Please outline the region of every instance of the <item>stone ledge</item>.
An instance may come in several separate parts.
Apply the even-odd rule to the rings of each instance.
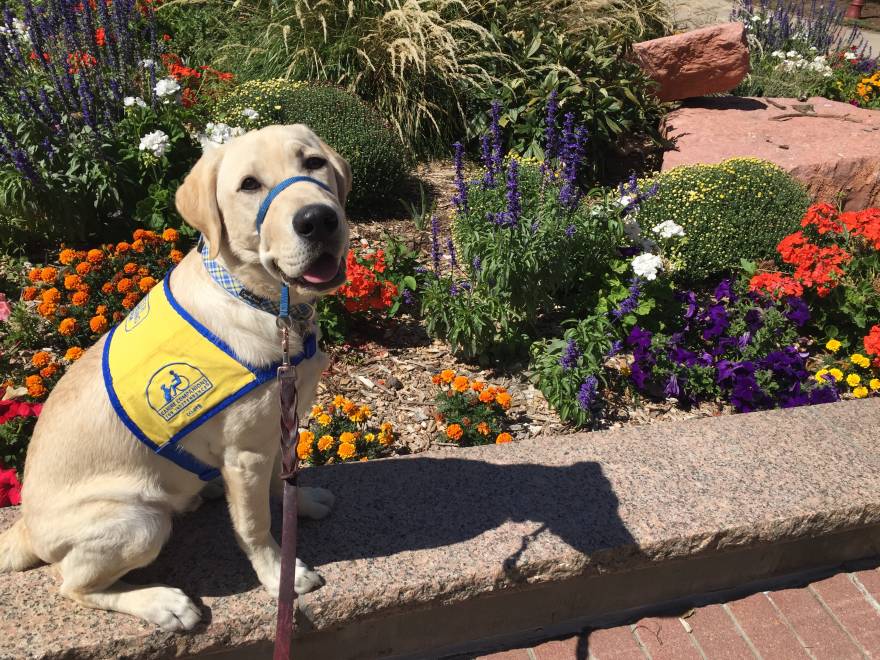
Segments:
[[[324,575],[328,585],[303,599],[298,617],[299,658],[435,657],[476,647],[488,640],[575,629],[578,624],[630,609],[825,564],[880,554],[880,449],[876,440],[880,399],[867,400],[572,436],[306,470],[302,483],[329,487],[338,496],[337,508],[326,521],[303,521],[300,555]],[[129,576],[132,582],[166,582],[201,600],[207,625],[188,635],[168,635],[124,615],[83,609],[60,598],[50,568],[0,576],[0,658],[163,658],[229,652],[237,658],[268,657],[274,625],[274,604],[259,586],[247,562],[234,543],[224,505],[216,502],[177,521],[171,541],[156,564]],[[0,509],[0,529],[9,525],[16,511]]]

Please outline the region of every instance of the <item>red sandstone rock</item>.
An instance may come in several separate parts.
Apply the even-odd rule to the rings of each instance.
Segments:
[[[717,163],[732,157],[757,157],[777,164],[803,183],[814,199],[835,203],[839,195],[843,195],[846,211],[880,206],[880,111],[867,110],[817,97],[802,103],[792,99],[763,99],[731,97],[695,100],[667,115],[663,134],[675,142],[676,149],[665,153],[662,167],[664,171],[680,165],[699,163]],[[817,116],[797,116],[780,121],[776,118],[798,112],[794,106],[811,106]]]
[[[660,84],[655,93],[661,101],[678,100],[731,90],[742,81],[749,71],[749,53],[743,25],[739,23],[727,23],[707,27],[668,37],[633,44],[635,60],[651,78]]]

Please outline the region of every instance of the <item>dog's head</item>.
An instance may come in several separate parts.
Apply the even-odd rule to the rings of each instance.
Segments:
[[[333,290],[345,282],[345,257],[348,246],[348,228],[345,220],[344,205],[351,186],[351,168],[345,160],[304,125],[268,126],[244,135],[204,153],[177,191],[176,206],[184,219],[207,238],[211,258],[215,258],[222,248],[233,270],[246,271],[249,285],[256,291],[277,291],[282,281],[289,285],[294,298],[304,299]],[[274,186],[293,176],[307,176],[326,184],[326,189],[312,182],[301,181],[284,188],[272,201],[261,228],[257,231],[256,220],[260,205]]]

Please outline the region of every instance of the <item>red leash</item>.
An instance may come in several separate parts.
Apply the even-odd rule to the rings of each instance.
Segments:
[[[279,317],[279,325],[281,329],[283,361],[277,372],[280,393],[281,425],[280,443],[281,447],[283,490],[283,504],[281,550],[281,569],[275,642],[273,660],[290,660],[295,609],[296,592],[294,588],[295,582],[297,531],[297,480],[299,464],[296,448],[299,422],[297,408],[296,368],[290,364],[288,347],[290,319],[286,317],[283,322]]]

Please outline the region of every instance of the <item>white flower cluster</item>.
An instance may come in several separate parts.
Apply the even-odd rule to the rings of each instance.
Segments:
[[[848,61],[852,61],[858,59],[858,55],[853,51],[846,51],[844,54],[844,58]]]
[[[655,225],[651,230],[665,240],[674,237],[683,237],[685,234],[683,227],[671,220],[667,220]]]
[[[792,50],[787,52],[779,51],[772,51],[771,56],[782,60],[776,68],[786,72],[790,72],[799,70],[812,71],[819,73],[826,77],[832,76],[832,68],[828,65],[826,56],[822,55],[813,56],[813,59],[808,59],[796,51]]]
[[[169,136],[161,130],[157,130],[143,136],[140,141],[139,150],[148,152],[157,157],[162,157],[168,150],[170,146]]]
[[[206,131],[204,135],[204,139],[219,145],[224,144],[234,138],[242,135],[246,132],[244,128],[240,127],[230,127],[228,124],[210,122],[206,124]]]
[[[0,34],[9,35],[14,35],[17,39],[26,43],[30,43],[30,37],[25,23],[15,16],[11,22],[11,28],[7,28],[4,24],[0,24]]]
[[[161,98],[176,94],[181,88],[177,81],[172,78],[163,78],[156,82],[154,90],[158,98]]]
[[[661,257],[657,255],[648,253],[644,253],[633,258],[631,264],[633,271],[637,276],[650,280],[655,280],[659,271],[663,270],[663,265]]]
[[[134,107],[132,106],[145,107],[147,105],[144,100],[140,97],[127,96],[123,98],[123,103],[125,107]]]

